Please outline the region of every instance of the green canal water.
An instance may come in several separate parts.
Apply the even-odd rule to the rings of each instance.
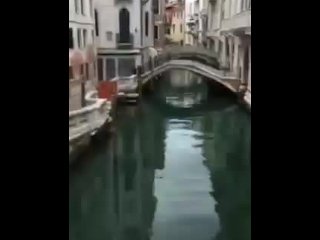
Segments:
[[[88,150],[69,170],[69,240],[243,240],[251,240],[251,123],[250,116],[237,102],[233,97],[214,86],[208,85],[208,81],[200,77],[184,71],[170,71],[154,82],[153,88],[156,93],[145,97],[137,106],[120,106],[111,132],[102,134],[95,139]]]

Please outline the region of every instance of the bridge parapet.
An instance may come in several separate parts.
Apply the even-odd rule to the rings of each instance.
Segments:
[[[198,60],[203,63],[205,63],[214,67],[218,69],[220,69],[218,54],[212,50],[206,48],[201,46],[182,46],[175,45],[171,46],[168,46],[164,48],[164,49],[159,56],[159,58],[176,59]]]

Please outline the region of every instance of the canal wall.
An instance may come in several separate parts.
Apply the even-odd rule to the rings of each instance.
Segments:
[[[111,102],[105,99],[97,98],[97,91],[91,91],[86,95],[86,99],[88,106],[78,110],[69,112],[69,164],[71,164],[77,157],[86,147],[90,143],[91,137],[101,130],[106,125],[111,122],[112,118],[111,119],[112,106]]]

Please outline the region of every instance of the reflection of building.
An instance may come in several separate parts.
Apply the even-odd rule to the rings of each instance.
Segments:
[[[180,88],[183,87],[189,87],[193,85],[202,83],[202,77],[199,75],[197,75],[189,71],[181,70],[173,70],[168,72],[168,77],[170,80],[171,86],[174,87]]]
[[[203,83],[203,78],[200,76],[188,71],[180,70],[172,70],[167,72],[162,76],[171,81],[166,81],[159,86],[158,87],[158,92],[157,94],[161,97],[161,101],[173,106],[178,107],[185,108],[189,108],[197,104],[199,104],[203,101],[207,99],[207,89],[206,84]]]
[[[134,70],[137,66],[149,61],[149,47],[154,47],[154,27],[152,5],[152,1],[110,0],[95,0],[95,10],[96,38],[98,49],[98,80],[109,80],[115,77],[131,76]]]
[[[222,227],[216,238],[217,239],[237,239],[246,240],[250,239],[251,225],[251,195],[250,164],[251,158],[250,153],[251,149],[250,144],[250,119],[244,114],[240,114],[241,110],[237,107],[225,109],[207,116],[204,120],[204,130],[208,135],[213,134],[213,138],[205,138],[203,151],[206,159],[206,164],[211,172],[212,185],[214,190],[212,194],[217,202],[216,209],[219,216]]]
[[[124,120],[119,120],[119,131],[117,143],[118,147],[117,151],[120,173],[120,189],[122,202],[123,216],[122,226],[124,234],[129,238],[148,239],[156,205],[156,199],[154,196],[154,183],[155,169],[162,166],[164,161],[163,152],[163,141],[162,134],[163,129],[158,117],[154,117],[154,121],[150,121],[150,117],[155,116],[152,114],[142,118],[139,117],[139,112],[135,111],[129,116],[127,113],[131,110],[138,110],[134,107],[129,107],[124,114]]]

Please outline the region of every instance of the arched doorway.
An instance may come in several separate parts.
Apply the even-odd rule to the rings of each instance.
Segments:
[[[119,39],[120,43],[129,43],[130,41],[130,14],[128,10],[124,8],[120,10],[119,15],[119,29],[120,35]]]

